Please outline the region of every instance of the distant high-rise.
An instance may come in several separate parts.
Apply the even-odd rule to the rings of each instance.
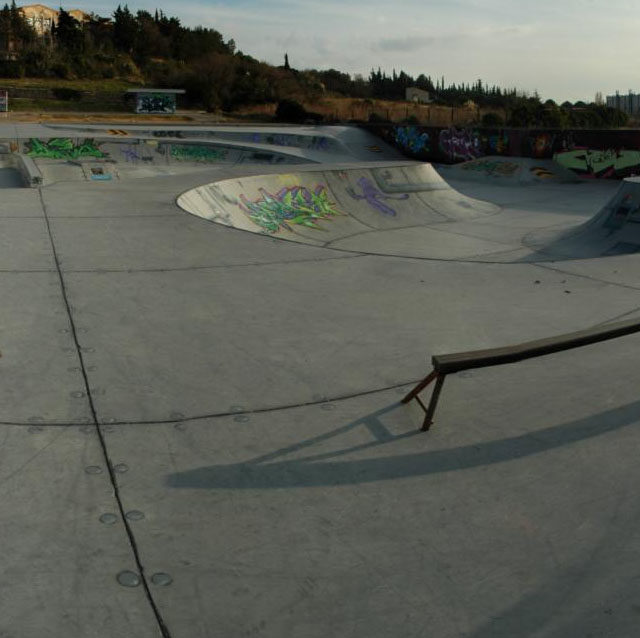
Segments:
[[[615,95],[610,95],[606,96],[606,105],[610,107],[616,108],[631,115],[636,115],[640,113],[640,94],[635,93],[630,90],[627,94],[621,94],[617,91]]]

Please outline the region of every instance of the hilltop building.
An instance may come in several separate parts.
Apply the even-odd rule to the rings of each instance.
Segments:
[[[28,22],[40,36],[50,32],[52,25],[57,25],[59,13],[59,11],[41,4],[32,4],[19,7],[19,10]],[[90,19],[90,15],[80,9],[73,9],[67,12],[76,20],[81,23]]]
[[[405,93],[405,99],[408,101],[412,101],[416,103],[429,104],[432,100],[429,92],[415,87],[407,87]]]

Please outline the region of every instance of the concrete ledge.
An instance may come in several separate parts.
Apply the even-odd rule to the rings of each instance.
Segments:
[[[31,187],[41,186],[43,183],[43,177],[41,172],[32,158],[21,154],[15,154],[16,164],[16,168],[20,173],[24,181],[26,186]]]

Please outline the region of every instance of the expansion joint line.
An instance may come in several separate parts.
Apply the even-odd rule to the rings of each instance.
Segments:
[[[151,593],[132,528],[125,514],[125,510],[114,469],[111,462],[103,432],[101,431],[95,405],[90,386],[85,362],[77,334],[77,330],[68,297],[66,286],[59,259],[48,215],[41,188],[37,188],[57,273],[59,279],[62,296],[79,362],[92,419],[100,445],[118,507],[126,532],[146,596],[158,624],[162,638],[172,638],[166,625]]]

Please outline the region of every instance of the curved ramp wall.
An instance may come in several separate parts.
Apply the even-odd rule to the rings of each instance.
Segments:
[[[559,232],[552,229],[529,234],[522,243],[535,250],[546,253],[554,257],[574,259],[628,254],[640,252],[640,178],[624,178],[615,194],[605,206],[588,221],[574,228]]]
[[[499,212],[498,206],[467,197],[451,188],[429,164],[403,166],[304,171],[288,174],[263,175],[224,180],[204,185],[183,193],[176,202],[186,211],[212,221],[252,232],[271,235],[298,242],[323,245],[366,234],[470,219]]]
[[[441,165],[438,170],[447,178],[474,181],[499,185],[526,185],[540,183],[575,183],[580,181],[575,173],[552,160],[521,157],[486,156],[454,165]]]

